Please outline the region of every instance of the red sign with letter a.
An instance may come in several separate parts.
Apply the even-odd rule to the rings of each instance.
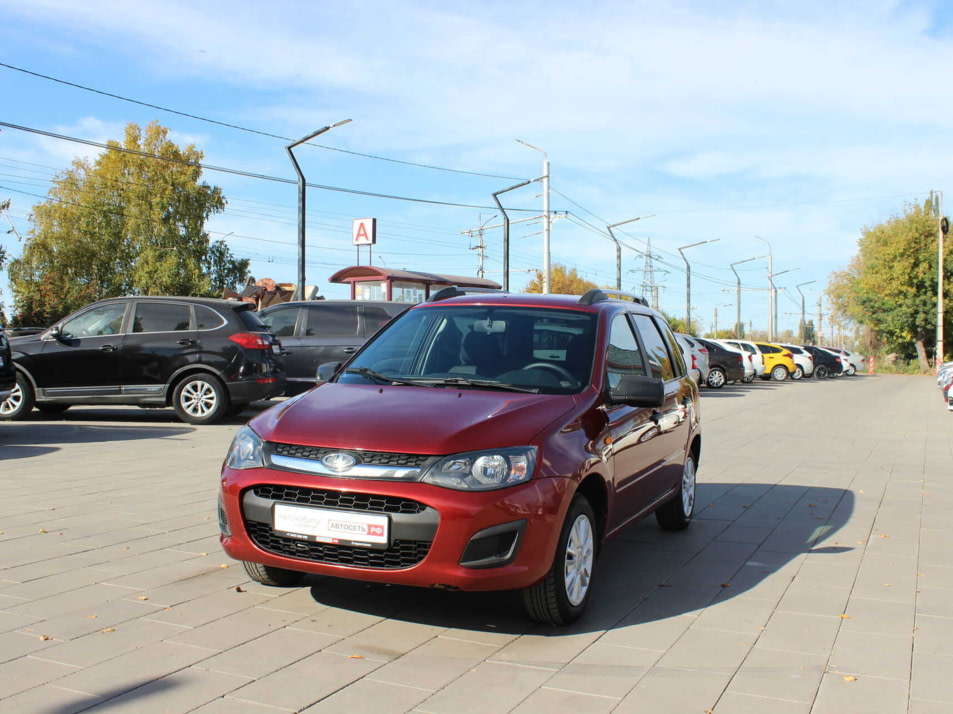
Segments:
[[[352,241],[353,245],[376,245],[376,218],[364,218],[362,219],[354,219],[352,223]]]

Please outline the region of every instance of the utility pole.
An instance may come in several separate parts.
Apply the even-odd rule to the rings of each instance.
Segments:
[[[607,225],[607,229],[610,235],[611,240],[615,243],[616,251],[616,289],[622,291],[621,274],[621,244],[614,234],[612,229],[616,227],[654,216],[640,216],[609,225]]]
[[[485,253],[484,230],[487,223],[495,218],[496,213],[484,221],[482,212],[479,216],[479,228],[461,231],[462,234],[472,237],[476,234],[478,241],[478,246],[470,246],[470,250],[478,250],[478,277],[483,278],[485,273],[484,266]]]
[[[741,338],[740,332],[742,328],[741,315],[741,284],[740,277],[734,267],[736,265],[766,257],[764,256],[758,256],[731,263],[730,266],[736,277],[736,320],[735,324],[736,340]]]
[[[938,217],[938,277],[937,300],[937,327],[935,364],[937,369],[944,360],[945,355],[944,346],[944,240],[949,228],[949,221],[943,214],[943,193],[938,191],[938,202],[939,206]]]
[[[698,242],[677,248],[686,266],[686,319],[685,332],[690,335],[693,334],[691,330],[691,270],[690,265],[683,251],[686,249],[721,240],[717,238]]]
[[[544,239],[543,254],[542,287],[543,294],[548,294],[551,290],[551,246],[550,197],[550,165],[547,153],[543,150],[519,139],[515,141],[543,154],[543,172],[542,176],[543,186],[543,217],[544,221],[543,232]]]
[[[821,338],[823,333],[822,326],[822,320],[823,316],[822,309],[822,297],[819,295],[817,305],[817,328],[815,332],[816,333],[815,344],[819,344],[822,342]]]
[[[800,288],[805,285],[817,282],[815,281],[809,281],[795,286],[801,296],[801,309],[799,333],[799,341],[803,344],[805,340],[804,339],[806,327],[805,297]]]
[[[773,256],[770,242],[758,236],[753,236],[757,239],[767,244],[768,248],[768,266],[769,288],[768,297],[769,295],[768,308],[768,341],[773,341],[774,325],[773,319],[774,311],[773,307],[774,291],[772,278],[773,270]]]

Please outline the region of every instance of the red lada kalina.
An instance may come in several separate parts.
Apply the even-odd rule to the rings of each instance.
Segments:
[[[697,386],[689,376],[669,325],[640,298],[595,289],[583,296],[472,292],[448,287],[395,319],[346,364],[323,365],[319,386],[258,415],[236,434],[222,469],[219,515],[223,547],[257,582],[281,586],[296,585],[306,573],[377,582],[475,591],[521,589],[529,616],[540,621],[559,625],[580,617],[589,597],[597,551],[604,540],[653,511],[664,530],[684,530],[691,522],[701,441]]]

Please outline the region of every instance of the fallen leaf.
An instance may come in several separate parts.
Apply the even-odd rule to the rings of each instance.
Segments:
[[[817,504],[811,503],[807,504],[812,508],[816,508],[817,506]]]
[[[745,509],[749,508],[749,505],[742,505],[741,508]]]
[[[44,534],[48,532],[46,530],[41,528],[38,532],[40,534]]]
[[[221,564],[220,567],[222,569],[228,568],[230,566],[227,564]]]
[[[849,682],[853,682],[857,680],[857,677],[856,677],[852,675],[844,675],[843,677],[844,681]]]
[[[356,659],[364,659],[364,656],[357,654],[353,654],[355,655],[350,655],[349,658]]]
[[[47,635],[41,635],[39,638],[40,641],[47,641],[52,639],[51,636]]]
[[[203,557],[208,555],[208,553],[207,552],[203,552],[199,554],[202,556],[203,556]]]
[[[139,596],[138,595],[137,600],[141,601],[145,601],[149,599],[147,596]]]
[[[731,586],[731,584],[727,582],[720,584],[720,587],[725,588],[727,588]]]
[[[241,593],[246,592],[240,585],[235,587],[235,592]]]
[[[890,538],[890,535],[886,534],[883,534],[879,537],[884,538]]]
[[[851,616],[850,616],[846,614],[842,614],[841,613],[840,618],[845,619],[851,619]]]
[[[101,630],[102,633],[110,633],[115,631],[115,628],[111,627],[108,627]]]
[[[927,577],[925,573],[917,573],[917,576],[920,577]]]
[[[84,616],[89,619],[94,619],[98,618],[98,615],[94,614],[88,614]]]

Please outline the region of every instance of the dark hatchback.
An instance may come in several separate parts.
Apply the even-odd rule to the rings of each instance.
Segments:
[[[809,353],[814,359],[815,368],[813,376],[818,379],[826,378],[841,375],[844,371],[843,364],[841,358],[825,349],[811,345],[804,345],[803,349]]]
[[[107,299],[87,306],[40,333],[9,340],[17,369],[16,387],[0,404],[0,420],[25,419],[34,406],[45,413],[59,413],[74,405],[135,405],[145,407],[173,407],[180,419],[192,424],[209,424],[240,411],[247,403],[282,394],[286,381],[280,361],[281,343],[264,325],[250,303],[219,299],[184,297],[127,297]]]
[[[383,301],[318,300],[277,304],[259,312],[261,319],[275,335],[281,339],[287,380],[286,394],[292,395],[314,386],[317,368],[320,364],[347,361],[364,343],[393,318],[412,307],[412,303]]]
[[[745,374],[743,359],[743,354],[734,350],[730,350],[714,342],[700,338],[694,337],[692,338],[708,349],[709,363],[709,371],[706,381],[706,387],[717,389],[730,382],[738,382],[743,381]]]
[[[5,400],[9,397],[15,386],[16,380],[16,375],[14,366],[11,355],[11,351],[9,342],[4,330],[0,327],[0,401]]]

